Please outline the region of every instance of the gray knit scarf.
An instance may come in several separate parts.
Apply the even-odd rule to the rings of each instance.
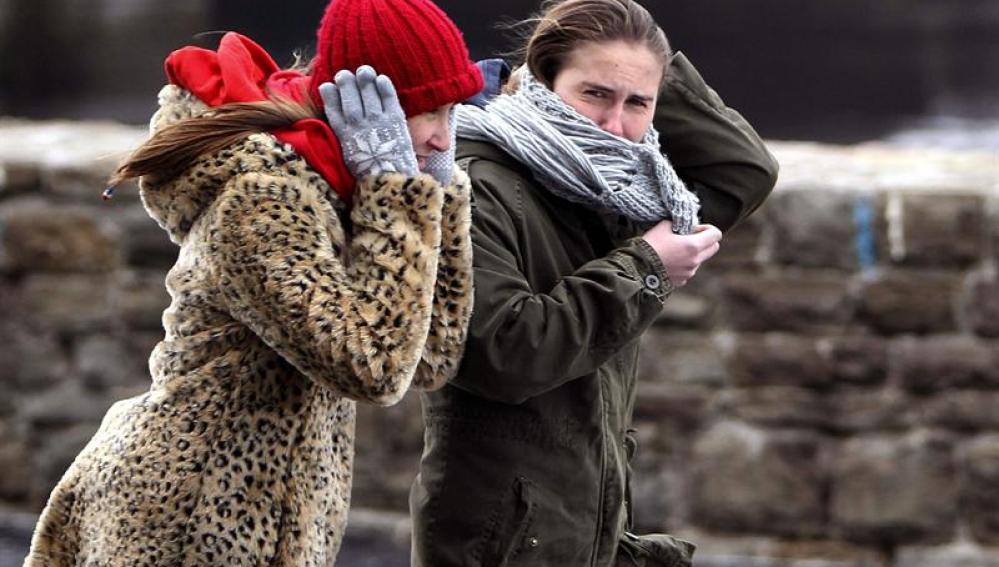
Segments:
[[[539,82],[523,67],[519,88],[514,94],[497,96],[484,110],[470,105],[459,105],[457,115],[457,136],[494,143],[530,168],[540,183],[559,196],[605,213],[617,213],[644,224],[652,224],[667,218],[672,219],[674,233],[689,234],[698,223],[699,199],[687,189],[660,148],[658,131],[651,127],[639,144],[606,132],[567,104],[555,93]]]

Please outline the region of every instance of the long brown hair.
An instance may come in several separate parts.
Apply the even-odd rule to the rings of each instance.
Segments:
[[[624,41],[648,47],[663,62],[664,76],[672,56],[672,49],[665,34],[645,8],[633,0],[545,0],[539,14],[521,23],[533,28],[524,45],[518,52],[532,74],[551,88],[555,78],[562,69],[569,54],[583,43],[596,42]]]
[[[286,127],[302,119],[320,117],[319,110],[308,96],[304,102],[273,98],[261,102],[245,103],[231,103],[213,108],[199,116],[178,122],[160,130],[140,146],[117,168],[108,181],[108,186],[113,187],[124,181],[141,176],[151,176],[162,182],[175,178],[191,166],[199,157],[217,152],[238,142],[253,133],[269,131]]]

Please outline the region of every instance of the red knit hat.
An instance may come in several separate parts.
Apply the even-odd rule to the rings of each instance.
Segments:
[[[391,78],[407,116],[422,114],[449,103],[458,103],[480,92],[484,86],[480,71],[470,59],[468,49],[459,30],[443,11],[429,0],[332,0],[325,11],[318,33],[317,55],[312,63],[310,91],[319,104],[318,85],[331,80],[337,72],[344,69],[354,71],[362,65],[370,65],[378,72]]]

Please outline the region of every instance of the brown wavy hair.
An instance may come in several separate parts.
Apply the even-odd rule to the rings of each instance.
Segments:
[[[257,132],[264,132],[287,127],[301,119],[322,117],[319,110],[308,96],[305,102],[274,98],[259,102],[247,103],[232,103],[212,108],[199,116],[177,122],[158,131],[149,139],[141,145],[117,168],[108,181],[108,186],[113,187],[127,180],[143,176],[151,176],[161,182],[175,178],[191,166],[199,157],[220,151]]]
[[[672,58],[673,52],[666,35],[646,9],[633,0],[547,0],[542,4],[540,13],[520,23],[531,30],[522,48],[515,53],[524,61],[531,73],[550,88],[572,51],[582,44],[621,41],[646,46],[662,61],[665,81],[665,72]]]

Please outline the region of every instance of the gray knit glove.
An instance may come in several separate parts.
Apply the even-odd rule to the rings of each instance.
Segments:
[[[323,83],[319,88],[327,118],[341,144],[346,165],[356,179],[385,172],[399,172],[413,177],[419,173],[417,161],[407,126],[405,115],[392,82],[387,76],[378,75],[370,65],[357,68],[356,75],[347,70],[340,70],[335,77],[335,84]]]
[[[451,108],[449,115],[449,122],[450,140],[448,149],[442,152],[435,152],[427,158],[425,166],[422,171],[434,177],[444,188],[450,184],[455,164],[456,130],[456,105]]]

